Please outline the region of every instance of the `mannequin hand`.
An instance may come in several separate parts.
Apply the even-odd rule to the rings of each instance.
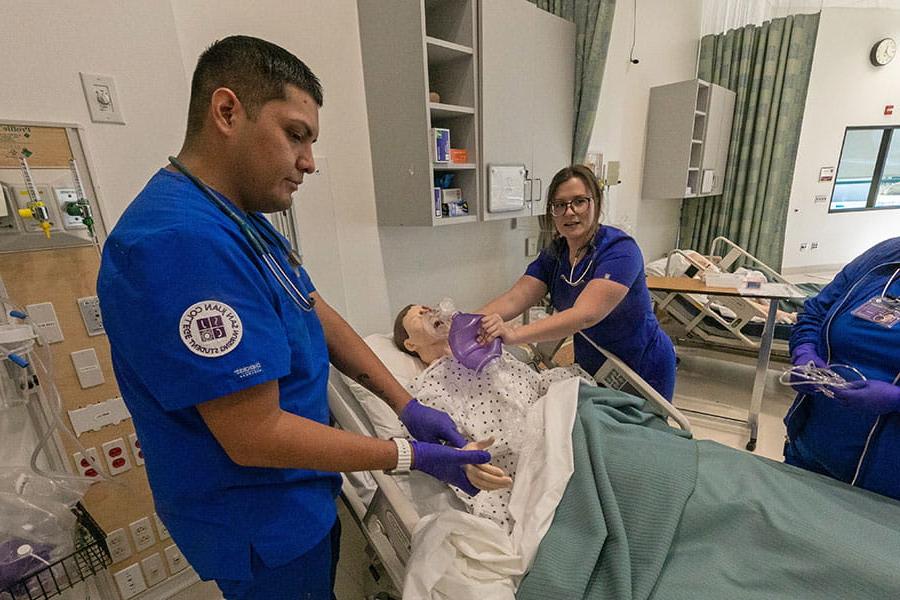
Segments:
[[[401,412],[399,418],[413,437],[420,441],[432,443],[446,442],[454,448],[461,448],[467,443],[466,439],[459,433],[455,423],[447,413],[422,405],[414,397],[407,404]]]
[[[412,469],[426,473],[444,482],[452,485],[462,490],[471,496],[476,495],[479,491],[468,478],[464,467],[468,465],[488,463],[491,459],[491,454],[483,450],[460,450],[443,445],[416,441],[410,441],[413,453]]]
[[[875,415],[881,415],[893,412],[900,412],[900,387],[887,382],[876,380],[868,380],[849,388],[837,389],[832,389],[836,399],[857,410]]]
[[[507,488],[511,487],[513,482],[511,477],[504,471],[500,468],[486,463],[484,464],[465,465],[465,472],[470,482],[476,487],[482,490],[491,491],[503,488]],[[466,444],[462,449],[465,450],[485,450],[494,443],[494,437],[488,439]]]

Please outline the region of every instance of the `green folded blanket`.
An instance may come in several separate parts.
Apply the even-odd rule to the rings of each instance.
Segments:
[[[711,442],[694,440],[645,411],[644,401],[612,390],[582,385],[573,436],[575,471],[529,573],[516,593],[519,600],[576,599],[745,599],[900,598],[900,502],[853,488],[833,480]]]

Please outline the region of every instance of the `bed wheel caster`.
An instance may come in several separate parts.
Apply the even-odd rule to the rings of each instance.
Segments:
[[[757,440],[752,438],[751,438],[746,445],[746,450],[753,452],[755,451],[757,444]]]

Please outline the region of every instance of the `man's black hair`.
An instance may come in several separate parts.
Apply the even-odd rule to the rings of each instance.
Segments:
[[[223,86],[233,91],[244,106],[250,118],[254,120],[260,109],[267,101],[286,98],[286,85],[291,84],[308,93],[320,108],[324,104],[320,81],[307,65],[294,55],[279,46],[258,38],[240,35],[227,37],[214,43],[201,54],[192,78],[187,131],[188,138],[201,132],[213,91]]]

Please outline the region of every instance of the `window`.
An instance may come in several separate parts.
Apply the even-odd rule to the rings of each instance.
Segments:
[[[897,127],[851,127],[846,129],[842,150],[834,185],[829,212],[855,211],[873,209],[900,208],[900,133]]]

